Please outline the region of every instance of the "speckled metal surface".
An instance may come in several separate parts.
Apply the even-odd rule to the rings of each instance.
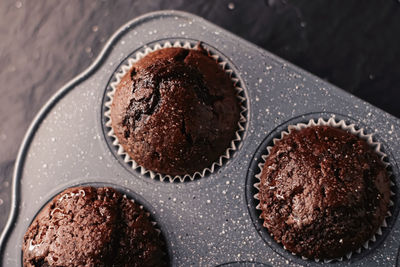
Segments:
[[[40,208],[56,194],[67,187],[82,184],[102,184],[113,185],[133,197],[141,198],[144,206],[150,211],[162,230],[167,241],[172,266],[259,266],[263,264],[275,266],[317,266],[322,264],[294,257],[261,238],[257,224],[252,219],[251,213],[253,208],[247,196],[258,155],[270,136],[276,134],[288,121],[307,119],[311,116],[329,116],[333,114],[354,122],[376,136],[383,144],[385,152],[389,155],[397,186],[400,179],[397,164],[400,160],[400,120],[303,71],[259,48],[191,14],[172,11],[166,11],[149,14],[132,21],[120,29],[113,37],[94,64],[84,73],[61,89],[42,110],[30,128],[18,156],[13,181],[13,201],[11,217],[1,238],[1,266],[18,266],[21,261],[21,241],[26,229]],[[198,180],[180,183],[162,182],[127,170],[112,153],[104,137],[102,121],[102,100],[110,77],[121,62],[134,51],[149,43],[170,38],[200,40],[215,48],[231,61],[239,76],[246,93],[248,110],[246,129],[240,146],[232,158],[214,173]],[[335,266],[396,266],[400,237],[400,223],[397,216],[399,206],[396,200],[392,222],[373,247],[359,256],[346,261],[330,263]]]

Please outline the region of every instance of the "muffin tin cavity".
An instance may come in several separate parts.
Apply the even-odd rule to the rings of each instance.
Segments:
[[[166,40],[160,40],[150,43],[131,53],[117,68],[109,80],[103,99],[102,112],[102,120],[105,137],[109,147],[116,158],[130,171],[145,176],[163,181],[166,180],[170,182],[179,181],[188,181],[203,177],[214,172],[219,168],[228,160],[232,157],[243,137],[247,118],[246,94],[241,81],[237,73],[233,64],[220,52],[215,48],[203,42],[197,40],[183,39],[168,39]],[[124,150],[113,130],[111,126],[111,105],[113,100],[116,87],[125,73],[129,71],[132,65],[151,52],[161,49],[172,47],[191,49],[196,49],[196,45],[201,45],[216,62],[223,71],[231,78],[240,107],[240,112],[234,139],[230,142],[230,146],[226,148],[225,152],[221,155],[217,161],[213,163],[208,167],[191,174],[171,176],[173,175],[166,175],[149,170],[135,162]]]
[[[73,185],[55,193],[51,194],[52,196],[43,205],[37,212],[30,223],[31,224],[45,207],[49,204],[48,203],[58,196],[67,189],[79,187],[93,187],[97,188],[104,187],[108,187],[113,189],[119,193],[124,197],[138,205],[141,210],[143,210],[150,220],[155,230],[159,236],[164,253],[163,257],[163,261],[169,266],[171,261],[171,250],[168,246],[169,242],[167,240],[165,233],[169,233],[165,228],[156,218],[157,215],[153,207],[145,200],[139,195],[135,193],[130,190],[117,185],[100,183],[90,183],[86,184]],[[73,198],[78,196],[85,197],[85,192],[84,188],[75,193],[68,192],[61,196],[58,201],[62,201],[64,199],[68,199]],[[50,214],[50,216],[55,216],[62,211],[56,207]],[[28,250],[35,249],[36,245],[30,246]],[[21,267],[23,264],[23,256],[21,252]],[[104,212],[100,206],[99,211],[100,213]]]
[[[263,219],[260,218],[261,210],[257,208],[259,201],[256,195],[259,191],[257,185],[260,181],[258,177],[264,164],[266,156],[269,154],[267,147],[272,147],[274,144],[274,139],[282,139],[282,132],[288,132],[288,127],[292,125],[296,125],[300,123],[308,124],[310,120],[314,120],[316,124],[321,125],[317,119],[322,119],[327,123],[329,119],[336,121],[334,122],[344,121],[346,126],[353,124],[356,131],[363,129],[366,136],[374,130],[369,127],[365,127],[350,117],[338,114],[330,113],[312,113],[294,118],[280,125],[267,135],[255,153],[246,177],[246,198],[248,210],[253,224],[261,238],[276,252],[282,256],[293,262],[304,265],[317,265],[325,263],[345,261],[348,260],[352,262],[359,260],[379,246],[389,234],[392,229],[397,216],[399,207],[397,198],[395,197],[397,193],[397,186],[394,176],[398,174],[397,168],[392,168],[396,165],[389,155],[391,151],[385,150],[386,145],[376,136],[372,134],[373,144],[380,144],[380,151],[384,154],[383,161],[389,174],[391,181],[391,198],[388,215],[385,220],[385,222],[372,239],[355,252],[348,254],[340,259],[326,260],[310,260],[306,258],[298,256],[288,251],[280,244],[278,244],[263,225]]]

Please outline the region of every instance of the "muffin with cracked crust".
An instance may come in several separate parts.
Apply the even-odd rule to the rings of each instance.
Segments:
[[[140,206],[113,189],[108,187],[101,188],[87,187],[76,187],[65,190],[48,203],[35,218],[25,234],[23,242],[23,265],[28,267],[53,266],[166,266],[164,245],[159,234],[154,227],[147,214]]]
[[[348,253],[356,250],[374,235],[383,222],[388,210],[390,194],[390,183],[388,174],[378,155],[365,141],[346,131],[328,126],[314,126],[294,131],[285,136],[274,145],[267,158],[261,174],[261,179],[259,187],[259,195],[261,214],[265,226],[276,241],[283,244],[289,251],[308,258],[321,259],[332,259],[341,257]]]
[[[133,65],[131,69],[124,75],[117,86],[111,108],[111,119],[114,132],[123,148],[135,162],[149,170],[159,173],[173,176],[178,175],[192,174],[210,166],[228,149],[238,127],[239,115],[239,102],[231,79],[207,53],[200,45],[196,49],[170,48],[161,49],[147,55]]]

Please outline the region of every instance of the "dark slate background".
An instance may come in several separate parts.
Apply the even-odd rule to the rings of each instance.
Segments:
[[[163,9],[175,9],[188,11],[197,14],[325,79],[400,118],[400,2],[393,0],[378,1],[356,0],[291,0],[257,0],[245,1],[221,0],[127,1],[23,1],[1,0],[0,5],[0,231],[4,226],[9,210],[12,171],[18,149],[28,126],[42,105],[63,85],[90,65],[110,36],[122,25],[139,15],[152,11]]]

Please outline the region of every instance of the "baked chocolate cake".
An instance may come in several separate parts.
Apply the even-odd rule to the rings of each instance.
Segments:
[[[390,195],[390,181],[385,167],[376,153],[365,141],[352,134],[340,129],[327,126],[315,126],[298,130],[294,130],[276,143],[267,158],[261,174],[259,198],[262,212],[261,217],[264,221],[264,225],[277,242],[283,244],[287,250],[301,256],[317,259],[329,259],[338,258],[359,248],[377,232],[387,214]]]
[[[232,81],[228,76],[208,54],[199,45],[197,49],[171,48],[166,48],[152,52],[134,64],[117,85],[111,109],[112,128],[124,150],[140,165],[148,169],[159,173],[171,175],[179,175],[192,174],[212,165],[228,149],[238,127],[240,107]]]
[[[144,210],[138,205],[111,188],[77,187],[65,190],[48,203],[36,217],[25,234],[23,242],[23,266],[29,266],[128,266],[166,266],[164,246],[160,236]]]

